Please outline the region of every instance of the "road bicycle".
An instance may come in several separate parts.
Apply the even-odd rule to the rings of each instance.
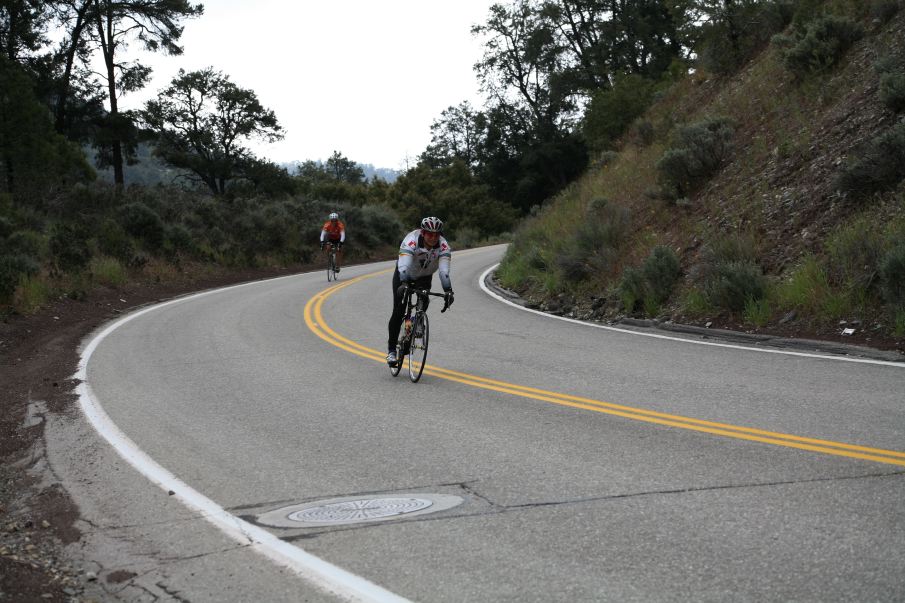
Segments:
[[[432,292],[427,289],[419,289],[407,284],[401,302],[404,307],[403,327],[397,343],[396,350],[397,362],[390,366],[391,373],[395,378],[401,370],[407,355],[408,359],[408,371],[410,379],[415,384],[420,378],[425,366],[429,340],[429,323],[426,311],[428,304],[428,296],[444,297],[443,293]],[[449,303],[444,303],[441,313],[446,311]]]
[[[335,244],[331,243],[328,243],[327,264],[327,276],[328,282],[334,281],[338,279],[338,276],[336,266],[336,252],[337,248]]]

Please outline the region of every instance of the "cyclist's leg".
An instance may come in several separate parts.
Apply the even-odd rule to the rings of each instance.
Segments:
[[[337,250],[336,263],[337,271],[339,271],[340,265],[341,267],[344,251],[345,245],[337,241]]]
[[[398,269],[394,271],[392,282],[393,290],[393,310],[388,325],[388,351],[395,351],[395,348],[404,315],[404,309],[401,303],[402,299],[398,292],[401,282]]]

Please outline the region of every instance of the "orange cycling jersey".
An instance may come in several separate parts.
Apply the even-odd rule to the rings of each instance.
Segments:
[[[335,225],[329,220],[323,225],[323,230],[327,235],[328,238],[332,240],[339,240],[344,230],[344,225],[342,221],[338,220],[336,221]]]

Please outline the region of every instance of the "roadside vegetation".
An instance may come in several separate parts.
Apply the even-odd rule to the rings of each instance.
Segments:
[[[171,82],[139,110],[120,110],[119,96],[146,86],[150,70],[139,61],[127,64],[111,53],[124,41],[179,56],[182,22],[204,18],[203,7],[183,0],[118,4],[96,0],[5,2],[0,13],[0,313],[35,311],[60,294],[83,299],[95,287],[123,287],[136,280],[164,281],[209,271],[302,266],[318,260],[317,233],[327,213],[337,210],[349,227],[348,261],[391,257],[398,239],[426,213],[444,218],[454,247],[512,241],[497,278],[538,306],[587,318],[611,320],[626,316],[710,322],[757,330],[782,325],[829,333],[843,321],[886,335],[905,337],[905,199],[905,11],[900,0],[702,0],[611,3],[588,0],[515,0],[494,5],[472,31],[485,49],[474,70],[485,95],[484,105],[452,104],[431,124],[432,143],[394,179],[366,178],[360,164],[338,151],[325,160],[304,159],[290,170],[251,153],[250,141],[277,141],[287,134],[265,102],[218,66],[174,73]],[[87,68],[97,60],[107,67],[99,72]]]
[[[584,318],[611,320],[626,316],[718,324],[752,330],[770,327],[836,335],[846,326],[888,337],[905,337],[905,132],[902,67],[905,62],[905,16],[898,1],[853,2],[813,0],[808,2],[737,2],[741,17],[733,21],[729,12],[708,24],[711,33],[734,31],[733,36],[710,38],[704,33],[696,60],[688,62],[688,74],[676,79],[668,70],[650,84],[655,91],[650,106],[621,129],[608,130],[586,173],[521,225],[497,274],[501,284],[521,293],[539,307]],[[724,47],[732,39],[738,43],[731,53]],[[587,228],[607,235],[584,236]]]

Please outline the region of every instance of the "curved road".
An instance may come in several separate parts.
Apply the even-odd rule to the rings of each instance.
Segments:
[[[502,256],[502,246],[456,253],[452,270],[457,302],[447,314],[432,306],[429,366],[418,385],[390,375],[382,361],[390,302],[389,263],[346,267],[336,288],[329,288],[323,273],[304,274],[211,292],[149,310],[119,325],[89,350],[83,404],[101,406],[109,418],[106,435],[145,453],[131,463],[165,469],[161,491],[125,468],[121,477],[143,492],[128,504],[148,505],[157,500],[178,517],[158,522],[175,534],[184,559],[207,559],[191,575],[172,569],[168,589],[189,600],[318,600],[339,597],[433,601],[725,601],[896,601],[905,595],[905,366],[849,362],[643,337],[554,320],[502,304],[478,288],[479,276]],[[295,523],[284,518],[292,509],[353,500],[360,505],[378,501],[434,501],[427,509],[359,523]],[[222,528],[196,520],[203,514]]]

